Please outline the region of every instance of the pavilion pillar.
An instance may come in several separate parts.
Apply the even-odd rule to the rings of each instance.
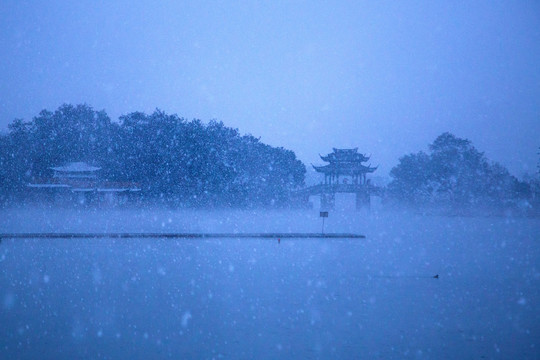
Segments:
[[[321,210],[325,211],[326,210],[330,210],[334,209],[335,203],[335,194],[333,193],[322,193],[321,196]]]
[[[370,208],[370,197],[368,189],[364,189],[364,190],[356,192],[356,209],[359,210],[363,208]]]

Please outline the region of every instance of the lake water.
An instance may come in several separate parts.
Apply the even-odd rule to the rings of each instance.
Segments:
[[[0,245],[0,350],[3,358],[111,358],[292,359],[421,358],[446,359],[471,358],[532,359],[540,357],[540,221],[529,219],[436,217],[404,213],[381,213],[331,212],[326,224],[328,232],[352,232],[367,235],[366,239],[325,240],[319,239],[223,239],[4,239]],[[318,232],[322,224],[317,211],[198,211],[153,209],[139,210],[52,210],[42,208],[1,210],[0,232],[106,232],[122,231],[173,232]]]

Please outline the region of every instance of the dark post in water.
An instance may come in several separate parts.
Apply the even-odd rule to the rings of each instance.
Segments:
[[[324,234],[324,228],[325,218],[329,217],[328,216],[328,211],[321,211],[320,213],[320,217],[324,218],[323,219],[322,228],[322,234]]]

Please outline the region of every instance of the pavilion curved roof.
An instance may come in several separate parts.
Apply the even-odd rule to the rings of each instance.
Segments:
[[[378,167],[365,166],[358,163],[344,163],[340,164],[330,163],[330,164],[319,166],[312,165],[315,170],[322,173],[328,174],[351,175],[357,175],[367,173],[373,173]]]
[[[333,148],[333,152],[325,156],[319,155],[322,160],[326,162],[333,163],[340,162],[338,163],[347,162],[360,163],[368,161],[370,157],[358,152],[358,148],[348,149],[341,149]]]
[[[99,167],[91,166],[84,162],[70,162],[65,165],[57,167],[51,167],[50,169],[60,172],[92,172],[102,169]]]

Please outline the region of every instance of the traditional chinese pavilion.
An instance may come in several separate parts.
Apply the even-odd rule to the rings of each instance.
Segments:
[[[33,191],[35,195],[41,195],[57,201],[71,202],[75,201],[80,204],[96,203],[117,204],[125,202],[131,194],[140,192],[140,185],[130,182],[113,182],[100,179],[99,175],[100,167],[92,166],[84,162],[71,162],[64,165],[48,168],[53,171],[52,177],[43,179],[36,179],[28,184],[28,188]]]
[[[60,179],[70,179],[93,180],[97,180],[97,172],[102,168],[89,165],[84,162],[72,162],[62,166],[49,168],[54,171],[53,177]]]
[[[329,163],[329,164],[321,166],[313,166],[316,171],[324,174],[324,184],[330,185],[335,184],[340,184],[340,176],[343,183],[347,184],[350,178],[350,183],[354,185],[363,185],[367,184],[366,173],[372,173],[378,168],[376,167],[366,166],[361,163],[367,162],[371,158],[364,154],[358,153],[358,148],[348,149],[339,149],[333,148],[333,152],[325,156],[320,156],[322,160]]]
[[[358,152],[358,148],[348,149],[339,149],[333,148],[333,152],[325,156],[319,157],[328,164],[312,167],[318,172],[324,174],[324,182],[295,192],[298,197],[303,198],[302,202],[309,203],[309,196],[320,196],[322,210],[334,209],[336,193],[344,193],[355,194],[356,198],[356,208],[359,209],[370,204],[370,196],[380,194],[380,189],[372,185],[367,178],[367,174],[373,173],[377,168],[370,165],[363,165],[368,161],[370,157]]]

